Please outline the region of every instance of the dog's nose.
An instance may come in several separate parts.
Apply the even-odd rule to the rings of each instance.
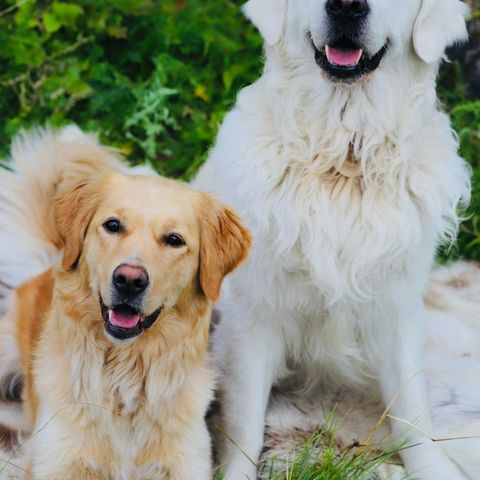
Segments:
[[[124,264],[115,269],[112,280],[115,287],[121,294],[131,296],[140,294],[146,289],[149,284],[149,277],[147,272],[143,267]]]
[[[364,18],[369,12],[368,0],[327,0],[326,7],[327,12],[330,17],[336,20],[342,20],[355,21]]]

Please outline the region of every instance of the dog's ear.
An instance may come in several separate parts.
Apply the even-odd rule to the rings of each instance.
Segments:
[[[220,294],[221,285],[224,277],[236,268],[246,257],[249,251],[252,241],[250,233],[243,225],[239,217],[233,210],[218,203],[207,195],[202,194],[203,198],[203,206],[201,210],[200,229],[200,255],[199,276],[200,286],[205,295],[212,301],[216,301]]]
[[[74,186],[66,191],[57,195],[54,202],[54,213],[55,221],[64,249],[62,264],[62,268],[66,270],[72,270],[76,265],[81,253],[87,230],[98,204],[99,200],[98,190],[94,189],[92,183],[88,181],[84,181],[78,183]]]
[[[276,45],[282,38],[285,26],[287,6],[287,0],[249,0],[243,8],[245,14],[259,30],[266,42],[270,45]]]
[[[468,34],[465,21],[470,11],[469,6],[459,0],[422,0],[421,7],[414,26],[413,40],[415,51],[420,58],[427,63],[433,63],[441,59],[447,47],[468,40]]]

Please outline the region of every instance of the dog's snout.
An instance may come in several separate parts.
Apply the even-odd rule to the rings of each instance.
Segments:
[[[369,12],[369,5],[367,0],[327,0],[326,9],[329,16],[333,19],[337,21],[345,20],[350,21],[363,19]]]
[[[149,277],[147,272],[143,267],[124,264],[115,269],[112,280],[115,287],[121,294],[132,296],[133,295],[137,295],[145,291],[149,284]]]

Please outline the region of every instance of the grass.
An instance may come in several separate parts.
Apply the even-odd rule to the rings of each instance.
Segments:
[[[298,448],[291,452],[288,458],[266,457],[258,466],[259,476],[262,480],[376,480],[380,478],[377,472],[380,467],[385,464],[399,465],[397,456],[402,449],[409,448],[407,441],[399,442],[397,446],[387,444],[382,451],[372,445],[365,445],[355,442],[341,450],[336,443],[336,420],[334,411],[326,420],[324,427],[307,436],[303,444],[299,444]],[[221,472],[216,475],[214,480],[224,480]],[[404,476],[405,480],[411,477]]]

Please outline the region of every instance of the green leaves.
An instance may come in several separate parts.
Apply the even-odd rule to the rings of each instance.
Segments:
[[[458,135],[461,147],[459,152],[472,166],[472,177],[473,193],[470,207],[464,215],[466,219],[461,226],[457,245],[449,251],[441,253],[440,260],[462,257],[480,260],[480,101],[471,101],[465,97],[462,72],[459,63],[454,63],[446,66],[441,78],[440,89],[441,97],[446,103],[452,120],[452,124]]]
[[[257,78],[261,67],[261,42],[259,36],[243,17],[239,7],[242,1],[224,0],[110,0],[101,2],[94,0],[56,1],[48,0],[26,0],[0,19],[0,156],[6,154],[12,134],[21,127],[48,122],[58,126],[72,121],[84,128],[100,131],[104,140],[128,153],[133,162],[148,160],[165,175],[189,177],[203,161],[221,120],[233,103],[237,90]]]
[[[60,29],[62,25],[61,23],[53,13],[49,12],[45,12],[43,15],[43,24],[46,32],[49,34],[53,33]]]
[[[168,106],[169,97],[178,94],[176,90],[164,87],[162,83],[161,75],[155,76],[145,84],[135,89],[134,92],[137,102],[134,110],[125,122],[126,137],[144,151],[145,159],[152,163],[158,158],[159,152],[166,156],[172,156],[173,152],[161,148],[162,144],[162,137],[167,131],[169,127],[173,130],[179,130],[178,122],[174,119]]]
[[[84,11],[82,7],[78,5],[59,2],[54,2],[52,5],[50,10],[44,12],[42,17],[44,26],[46,33],[50,34],[55,32],[64,27],[75,29],[77,25],[77,19],[82,15]]]

